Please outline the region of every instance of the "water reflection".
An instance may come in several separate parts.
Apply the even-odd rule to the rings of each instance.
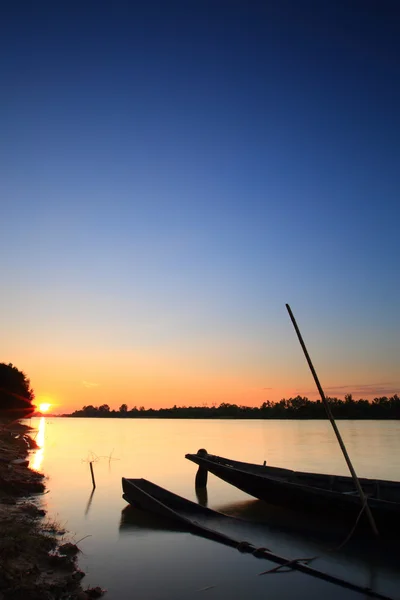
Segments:
[[[346,467],[335,439],[331,440],[329,425],[322,421],[226,420],[98,419],[46,419],[46,455],[41,467],[49,477],[50,494],[46,497],[50,515],[60,519],[78,538],[93,535],[85,541],[85,556],[81,558],[83,570],[90,571],[90,581],[109,589],[113,598],[131,598],[133,588],[140,600],[184,600],[197,595],[196,590],[219,582],[221,586],[207,592],[207,598],[215,600],[228,597],[234,600],[246,598],[251,594],[253,600],[272,598],[350,598],[350,594],[338,593],[338,589],[294,573],[286,576],[255,577],[256,573],[268,567],[258,566],[254,558],[188,533],[176,532],[176,525],[129,507],[121,499],[121,477],[143,477],[196,502],[193,464],[184,459],[185,453],[204,447],[217,454],[261,464],[265,458],[269,464],[303,471],[324,472],[347,475]],[[283,513],[247,496],[239,490],[210,475],[208,487],[208,506],[254,523],[239,524],[227,530],[227,535],[268,547],[278,554],[292,558],[317,555],[322,557],[312,566],[364,585],[369,584],[370,564],[375,568],[373,586],[388,596],[397,597],[400,581],[398,546],[385,553],[376,543],[376,554],[365,550],[363,540],[356,546],[356,538],[338,552],[325,552],[341,543],[350,530],[336,531],[327,544],[318,528],[310,529],[305,517]],[[360,476],[396,480],[400,471],[400,421],[358,421],[354,424],[342,420],[341,429]],[[98,456],[108,456],[114,447],[111,471],[107,460],[101,459],[94,465],[97,486],[94,498],[88,463],[82,461],[92,450]],[[360,446],[358,451],[349,433],[356,426]],[[37,430],[41,420],[34,418],[31,423]],[[87,519],[84,513],[89,504]]]
[[[45,417],[41,416],[39,423],[38,432],[36,439],[36,442],[39,447],[35,452],[30,467],[32,470],[40,471],[43,460],[44,455],[45,439]]]
[[[84,513],[86,518],[88,514],[91,507],[92,502],[94,493],[95,492],[95,488],[94,486],[89,497],[88,502],[86,506],[85,513]]]
[[[332,545],[338,545],[349,532],[349,528],[342,520],[331,517],[329,520],[319,513],[304,512],[300,510],[296,510],[286,507],[270,505],[260,500],[254,499],[250,500],[239,501],[217,505],[216,510],[227,515],[252,523],[262,524],[268,527],[273,531],[286,532],[296,535],[303,535],[316,541],[324,541]]]
[[[225,504],[217,507],[218,512],[237,518],[239,527],[257,540],[258,532],[265,532],[268,543],[272,542],[275,549],[285,546],[283,552],[291,552],[294,548],[303,549],[319,556],[321,561],[336,561],[349,565],[360,564],[370,578],[369,587],[373,588],[377,576],[376,569],[380,568],[393,573],[398,572],[398,540],[377,540],[369,535],[358,535],[348,539],[347,543],[343,545],[343,540],[348,537],[349,529],[341,522],[332,520],[330,524],[320,516],[307,513],[296,512],[286,508],[270,506],[259,500],[251,500]]]
[[[121,515],[119,527],[119,531],[122,533],[136,532],[141,531],[162,531],[185,532],[185,528],[181,527],[174,522],[146,511],[141,510],[128,505],[121,511]]]
[[[325,544],[293,532],[288,533],[259,522],[245,521],[239,518],[236,522],[217,517],[208,519],[205,526],[234,540],[247,541],[260,547],[269,547],[274,554],[286,556],[315,556],[317,569],[354,582],[362,587],[366,586],[377,592],[381,590],[381,586],[390,584],[390,579],[398,573],[398,561],[395,545],[381,543],[378,548],[373,544],[364,544],[357,540],[340,549],[327,548]],[[121,535],[134,534],[142,539],[157,539],[157,543],[162,546],[162,536],[168,532],[189,533],[187,529],[173,521],[128,505],[121,512],[119,531]],[[254,502],[231,505],[228,512],[249,516],[254,511],[259,514],[257,508],[258,501]],[[202,533],[191,531],[191,535],[203,537]],[[225,544],[222,538],[218,542]],[[204,531],[204,538],[209,537]]]

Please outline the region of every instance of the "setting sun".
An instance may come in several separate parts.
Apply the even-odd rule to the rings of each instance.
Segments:
[[[41,403],[38,408],[41,413],[45,413],[46,412],[50,409],[51,405],[50,403]]]

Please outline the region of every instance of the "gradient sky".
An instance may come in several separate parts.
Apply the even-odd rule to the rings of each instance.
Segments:
[[[313,383],[284,305],[291,304],[324,388],[329,395],[367,397],[399,392],[400,320],[399,226],[400,134],[400,4],[396,1],[274,1],[206,0],[111,2],[15,2],[3,7],[0,29],[0,74],[1,320],[0,361],[12,362],[29,375],[39,401],[49,400],[61,413],[88,404],[163,406],[231,402],[250,405],[300,394],[316,397]]]

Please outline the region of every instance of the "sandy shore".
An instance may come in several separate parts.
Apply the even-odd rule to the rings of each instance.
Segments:
[[[98,588],[83,589],[82,582],[84,574],[77,566],[77,558],[80,551],[78,547],[69,541],[66,533],[55,523],[46,518],[45,511],[40,508],[40,498],[45,490],[44,475],[29,469],[27,458],[29,451],[35,448],[36,444],[29,434],[29,428],[20,424],[5,426],[0,424],[0,600],[87,600],[100,597],[105,591]]]

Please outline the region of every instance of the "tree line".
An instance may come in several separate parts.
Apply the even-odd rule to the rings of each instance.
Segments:
[[[88,405],[70,414],[61,415],[70,417],[143,418],[211,418],[256,419],[322,419],[327,418],[322,400],[311,401],[306,397],[296,396],[296,397],[273,402],[269,401],[263,402],[260,407],[250,407],[227,403],[222,403],[218,406],[174,406],[170,408],[147,409],[143,406],[130,408],[125,403],[120,406],[118,410],[112,410],[108,404],[103,404],[99,406]],[[327,399],[330,405],[334,417],[340,419],[400,419],[400,399],[398,395],[378,397],[371,401],[363,399],[354,400],[351,394],[347,394],[344,399],[332,398]]]

